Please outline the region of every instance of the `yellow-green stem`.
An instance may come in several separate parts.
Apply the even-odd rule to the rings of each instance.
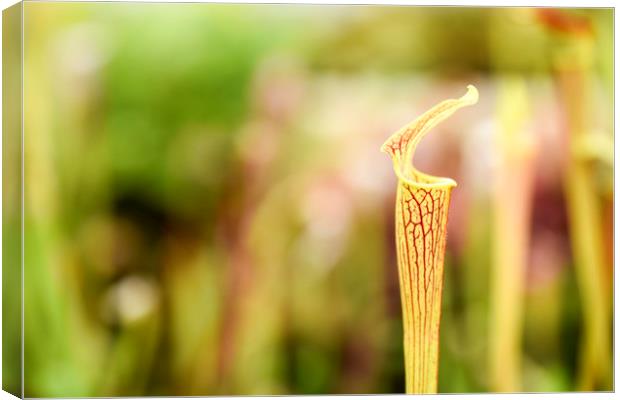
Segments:
[[[501,78],[499,86],[498,107],[499,122],[496,140],[498,161],[496,171],[493,198],[493,207],[494,211],[491,281],[491,308],[489,338],[490,389],[497,392],[513,392],[521,390],[521,348],[523,325],[524,290],[530,230],[530,218],[532,203],[534,142],[524,126],[527,112],[527,98],[525,81],[519,77]]]
[[[610,389],[611,348],[610,343],[610,303],[608,286],[604,279],[605,268],[603,251],[601,213],[597,189],[593,177],[592,164],[586,155],[582,153],[580,144],[585,143],[591,135],[590,128],[590,98],[589,94],[593,45],[592,39],[587,36],[570,38],[563,53],[558,55],[557,66],[560,90],[565,101],[565,111],[568,121],[570,157],[566,167],[565,178],[565,186],[570,230],[577,280],[583,306],[584,329],[581,347],[578,383],[578,390],[594,390],[598,388]]]

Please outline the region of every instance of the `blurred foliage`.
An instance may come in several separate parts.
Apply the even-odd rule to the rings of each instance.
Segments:
[[[2,18],[2,97],[3,101],[2,136],[2,228],[3,232],[2,243],[2,262],[5,267],[2,271],[2,358],[3,372],[2,389],[18,397],[22,395],[21,375],[22,369],[22,329],[21,325],[22,309],[21,305],[22,291],[21,267],[22,262],[21,231],[21,196],[22,192],[21,169],[23,159],[21,155],[21,106],[22,102],[21,89],[21,18],[22,12],[21,3],[3,11]]]
[[[441,99],[457,97],[468,82],[480,88],[480,105],[452,119],[421,144],[415,158],[419,169],[457,180],[450,216],[441,330],[439,392],[480,392],[492,390],[488,361],[491,256],[493,246],[491,186],[500,154],[496,150],[498,81],[516,75],[527,85],[530,112],[521,127],[538,138],[544,151],[533,159],[534,178],[524,280],[521,358],[522,391],[575,391],[584,321],[580,290],[575,275],[564,189],[569,121],[554,59],[567,38],[542,23],[536,8],[448,8],[352,6],[85,3],[25,2],[25,147],[26,155],[25,360],[27,397],[254,394],[391,393],[404,391],[401,311],[393,239],[394,179],[390,164],[378,150],[385,137]],[[593,27],[592,78],[586,87],[595,109],[585,124],[606,138],[589,147],[613,142],[613,11],[608,9],[557,10],[561,14],[584,19]],[[601,181],[592,194],[600,204],[601,236],[608,284],[612,274],[613,197],[610,162],[594,159],[590,172]],[[592,390],[612,389],[599,382]]]

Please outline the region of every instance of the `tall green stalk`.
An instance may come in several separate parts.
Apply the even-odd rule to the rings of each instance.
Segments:
[[[490,385],[492,391],[503,392],[515,392],[521,390],[522,348],[525,277],[530,236],[530,219],[531,215],[534,171],[533,167],[534,145],[532,137],[525,129],[528,102],[525,81],[519,77],[505,77],[500,81],[498,101],[499,133],[496,137],[498,161],[495,177],[493,199],[493,208],[494,212],[491,281],[491,307],[489,339]]]
[[[578,285],[583,306],[583,329],[578,376],[578,390],[594,390],[598,388],[610,389],[611,369],[611,324],[610,320],[611,314],[608,284],[604,277],[605,271],[600,200],[598,195],[593,173],[593,164],[584,150],[588,147],[583,145],[592,141],[591,122],[591,112],[592,100],[590,90],[592,83],[593,41],[589,35],[573,35],[566,43],[563,53],[557,54],[556,66],[559,89],[565,102],[564,106],[568,125],[570,155],[565,174],[565,184],[570,232]]]

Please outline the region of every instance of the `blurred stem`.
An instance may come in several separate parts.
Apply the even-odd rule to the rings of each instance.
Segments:
[[[611,361],[610,356],[610,330],[609,285],[603,280],[605,267],[602,243],[602,234],[601,211],[592,169],[593,165],[582,151],[582,145],[592,137],[589,124],[591,116],[589,108],[591,101],[590,91],[593,56],[593,40],[587,35],[579,36],[575,35],[568,40],[563,53],[559,53],[556,62],[558,85],[563,99],[568,126],[570,157],[566,167],[565,184],[571,238],[578,284],[582,299],[584,326],[580,355],[578,390],[611,389],[610,374]]]
[[[47,396],[66,397],[92,394],[97,375],[94,366],[98,365],[103,355],[100,344],[101,337],[89,324],[79,288],[79,270],[74,263],[73,256],[63,241],[66,227],[61,217],[65,206],[59,199],[61,190],[60,173],[55,160],[58,144],[52,129],[55,123],[53,110],[46,105],[46,99],[53,97],[53,79],[47,54],[50,50],[49,35],[57,22],[58,10],[53,10],[31,4],[24,4],[24,63],[23,67],[24,123],[23,151],[26,156],[24,160],[24,261],[24,339],[25,397]],[[79,351],[73,343],[80,343],[90,351]]]
[[[245,177],[240,179],[244,184],[239,186],[245,189],[239,189],[242,205],[241,209],[231,210],[225,214],[220,224],[229,230],[227,234],[227,251],[229,255],[229,266],[224,289],[224,298],[217,359],[217,375],[219,390],[223,393],[230,390],[231,377],[234,373],[234,364],[238,354],[240,326],[244,318],[244,310],[246,305],[244,301],[254,289],[252,279],[254,272],[252,257],[247,246],[247,237],[253,220],[257,202],[251,194],[258,188],[258,184]]]
[[[491,390],[499,392],[515,392],[521,390],[521,349],[523,330],[524,287],[530,234],[530,219],[531,215],[534,171],[533,167],[534,145],[532,138],[523,128],[526,118],[528,101],[525,81],[520,77],[511,77],[500,80],[498,106],[499,122],[499,134],[497,140],[498,167],[495,176],[493,238],[491,280],[491,307],[489,340],[490,384]]]
[[[274,159],[279,152],[275,151],[259,162],[252,158],[253,151],[242,152],[240,162],[242,166],[238,173],[239,177],[231,180],[229,190],[230,202],[224,202],[225,212],[220,224],[225,232],[230,260],[230,266],[224,291],[224,303],[222,315],[220,342],[217,359],[218,378],[221,392],[229,390],[227,386],[239,368],[234,365],[239,356],[243,341],[241,326],[253,316],[247,313],[250,305],[247,300],[257,293],[258,288],[256,273],[256,259],[248,245],[257,211],[266,194]],[[260,139],[272,143],[277,149],[281,139],[282,127],[270,121],[268,117],[259,114],[255,118],[273,129],[260,132]],[[236,197],[240,199],[238,205],[231,200]]]
[[[430,109],[424,114],[392,135],[380,148],[391,156],[398,181],[395,216],[397,255],[403,312],[406,388],[407,394],[422,393],[436,393],[439,356],[439,330],[443,282],[443,267],[446,239],[446,232],[451,190],[456,184],[452,179],[434,177],[417,171],[411,164],[415,148],[426,132],[460,108],[478,102],[478,91],[470,85],[466,94],[458,100],[447,100]]]

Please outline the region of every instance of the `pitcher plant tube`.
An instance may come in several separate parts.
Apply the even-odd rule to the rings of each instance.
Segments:
[[[404,329],[404,339],[406,390],[407,394],[422,393],[436,393],[437,387],[440,314],[443,282],[443,269],[447,222],[451,191],[457,184],[453,179],[428,175],[417,170],[412,164],[415,147],[430,129],[462,107],[475,104],[478,99],[478,90],[470,84],[466,94],[459,99],[449,99],[438,104],[409,124],[397,131],[382,145],[381,150],[390,155],[398,181],[395,213],[396,245]]]

